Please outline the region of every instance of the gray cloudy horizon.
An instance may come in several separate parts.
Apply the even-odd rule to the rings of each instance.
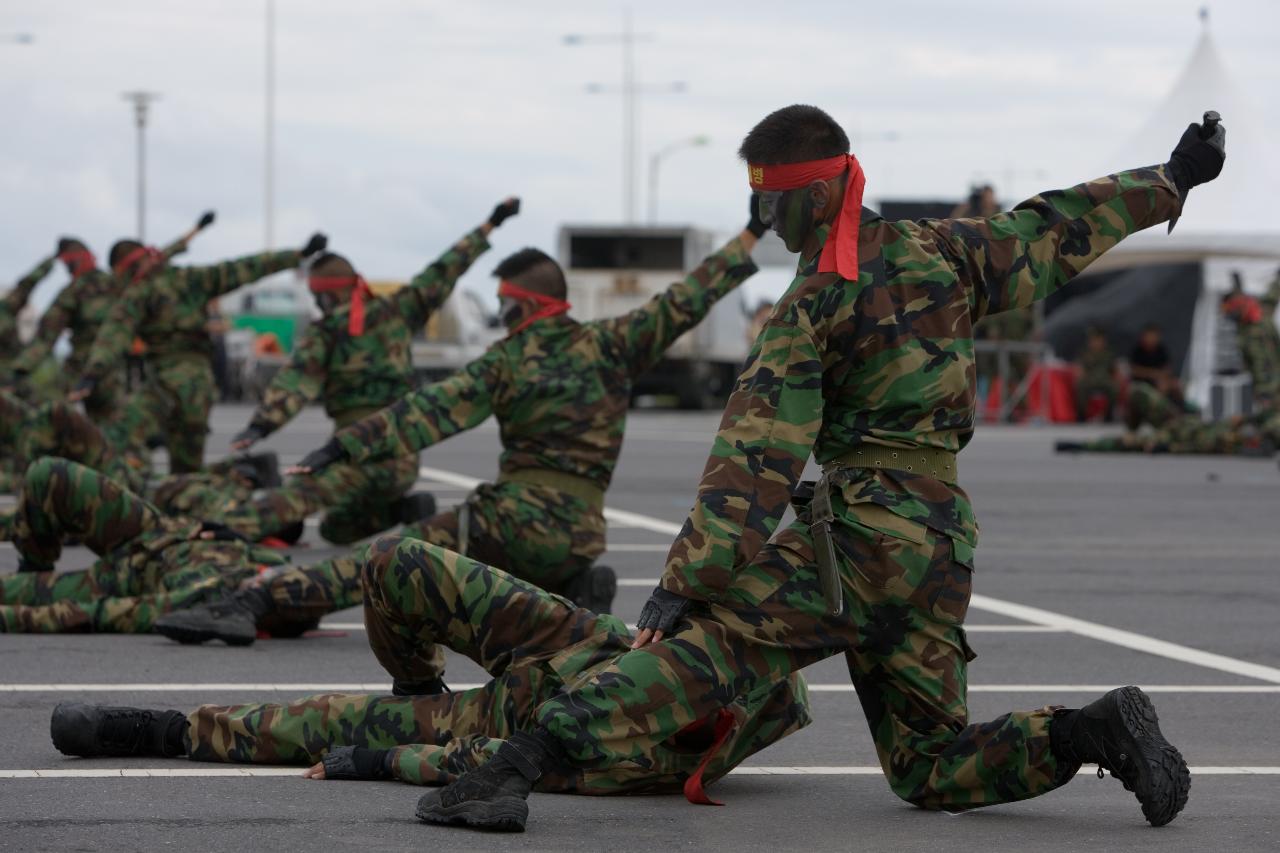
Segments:
[[[358,4],[277,0],[276,243],[297,245],[319,229],[371,279],[407,279],[509,194],[522,195],[525,211],[496,233],[494,255],[481,260],[466,282],[483,288],[496,257],[528,244],[554,250],[555,229],[564,222],[616,222],[620,213],[620,98],[586,93],[586,83],[618,84],[621,59],[616,45],[565,46],[565,33],[615,33],[628,6],[638,31],[653,37],[636,48],[640,79],[650,82],[684,81],[686,93],[645,96],[641,106],[641,215],[647,155],[669,142],[700,133],[711,144],[677,153],[662,165],[661,219],[730,231],[744,219],[746,187],[734,150],[749,126],[775,107],[798,101],[820,104],[845,125],[868,174],[868,197],[961,197],[971,181],[991,181],[1006,202],[1139,163],[1108,163],[1163,99],[1189,57],[1201,32],[1196,2],[1075,2],[1068,7],[997,0],[968,3],[557,2],[456,4],[379,0]],[[33,45],[0,44],[0,94],[11,120],[0,150],[0,184],[8,204],[0,240],[0,280],[13,281],[51,250],[60,234],[82,235],[98,254],[134,230],[134,130],[120,92],[140,88],[161,92],[149,130],[148,240],[158,243],[181,232],[206,208],[217,209],[220,222],[196,243],[184,262],[208,262],[263,249],[263,0],[212,2],[9,0],[0,11],[0,33],[32,32]],[[1213,3],[1210,26],[1226,67],[1257,109],[1250,121],[1270,140],[1280,133],[1280,106],[1263,95],[1280,87],[1280,65],[1273,46],[1280,31],[1280,3],[1240,0]],[[39,292],[42,304],[66,281],[60,270]],[[1257,229],[1280,231],[1280,216]]]

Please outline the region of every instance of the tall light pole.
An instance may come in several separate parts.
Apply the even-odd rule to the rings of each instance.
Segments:
[[[145,242],[145,134],[149,105],[160,98],[159,94],[140,90],[123,93],[123,99],[133,104],[137,131],[137,239],[141,242]]]
[[[274,227],[274,129],[275,107],[275,0],[266,0],[265,5],[266,18],[265,25],[265,124],[264,155],[264,248],[269,251],[273,249]]]
[[[649,166],[648,213],[647,217],[649,224],[655,224],[657,217],[658,206],[659,168],[662,160],[674,153],[685,148],[706,146],[710,142],[709,137],[702,135],[698,135],[670,143],[657,151],[651,156]]]
[[[637,42],[653,40],[651,35],[635,33],[632,28],[630,10],[625,9],[622,32],[593,35],[570,34],[562,37],[566,45],[578,45],[592,43],[616,43],[621,45],[623,64],[621,86],[588,84],[587,91],[591,93],[621,92],[623,101],[622,192],[623,215],[626,222],[633,223],[637,220],[637,163],[639,120],[638,95],[646,93],[682,92],[687,89],[686,84],[680,81],[658,85],[647,85],[639,83],[636,78],[634,55],[634,46]]]

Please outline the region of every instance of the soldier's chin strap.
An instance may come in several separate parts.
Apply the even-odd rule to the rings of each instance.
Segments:
[[[859,275],[858,256],[858,241],[865,181],[865,176],[858,160],[851,154],[842,154],[834,157],[788,164],[768,165],[748,164],[749,182],[752,189],[758,192],[785,191],[803,188],[815,181],[836,178],[847,171],[849,175],[840,211],[833,223],[819,260],[818,273],[835,272],[848,281],[856,281]]]
[[[538,306],[537,310],[511,330],[510,335],[517,334],[538,320],[565,313],[571,309],[571,304],[563,300],[523,288],[510,281],[504,279],[500,281],[498,292],[499,297],[508,297],[517,300],[531,302]]]
[[[347,331],[354,337],[362,336],[365,328],[365,301],[372,294],[369,286],[361,276],[319,276],[311,275],[308,280],[311,293],[319,293],[351,290],[351,307]]]

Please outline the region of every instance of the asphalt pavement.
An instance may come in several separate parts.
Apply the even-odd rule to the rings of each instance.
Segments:
[[[187,710],[204,702],[283,701],[325,689],[382,691],[389,682],[366,647],[358,609],[332,615],[324,637],[259,642],[243,650],[211,645],[188,649],[153,636],[0,636],[0,849],[491,850],[663,850],[667,849],[884,850],[1274,850],[1280,847],[1280,525],[1280,471],[1272,461],[1206,457],[1056,456],[1053,440],[1098,432],[1092,428],[983,427],[960,459],[961,481],[975,502],[982,530],[968,629],[978,657],[970,669],[970,716],[988,720],[1009,709],[1082,704],[1111,686],[1135,682],[1151,690],[1165,730],[1194,769],[1190,803],[1180,819],[1160,831],[1146,827],[1135,800],[1116,781],[1087,774],[1044,798],[955,816],[920,812],[895,799],[879,773],[873,747],[841,657],[809,668],[815,724],[765,751],[711,789],[723,808],[694,807],[679,797],[594,798],[534,795],[528,831],[521,837],[486,836],[419,825],[412,817],[419,790],[396,783],[309,783],[287,768],[282,775],[215,775],[239,768],[183,761],[63,758],[48,742],[48,717],[53,705],[64,699]],[[633,621],[662,566],[666,545],[690,504],[716,422],[715,415],[634,412],[608,506],[626,512],[611,519],[607,560],[623,580],[614,612]],[[422,454],[423,482],[445,504],[463,497],[468,481],[495,475],[499,440],[492,422]],[[325,440],[329,424],[312,408],[264,445],[292,461]],[[229,437],[248,421],[247,406],[217,407],[208,457],[225,455]],[[295,563],[335,554],[310,526]],[[473,663],[453,657],[447,679],[458,686],[486,677]],[[84,567],[93,557],[78,547],[64,557],[65,568]],[[0,573],[17,566],[13,548],[0,544]]]

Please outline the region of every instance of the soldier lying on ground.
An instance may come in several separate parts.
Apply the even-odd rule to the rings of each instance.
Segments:
[[[968,720],[966,670],[973,656],[963,628],[971,592],[977,528],[970,500],[957,483],[956,456],[974,434],[973,324],[987,314],[1026,307],[1054,292],[1129,234],[1177,217],[1191,188],[1217,177],[1224,163],[1224,132],[1214,113],[1186,129],[1166,164],[1135,169],[1041,195],[992,218],[889,222],[862,206],[864,177],[843,130],[821,109],[798,105],[778,110],[751,129],[740,150],[769,222],[800,259],[797,276],[761,333],[726,408],[692,510],[671,549],[661,582],[642,611],[633,650],[545,701],[482,767],[419,799],[416,815],[425,822],[523,831],[531,787],[545,774],[618,767],[742,696],[766,689],[807,665],[843,652],[892,791],[921,809],[958,810],[1034,798],[1069,782],[1086,761],[1111,771],[1136,795],[1149,822],[1157,826],[1171,821],[1186,803],[1190,779],[1186,763],[1161,734],[1153,704],[1136,686],[1116,690],[1078,711],[1052,707],[1007,713],[987,723]],[[825,473],[810,489],[800,483],[811,452]],[[800,505],[798,520],[778,530],[793,499]]]
[[[319,256],[309,270],[309,285],[324,315],[298,341],[289,364],[277,373],[246,428],[232,440],[233,449],[244,450],[283,426],[309,401],[318,397],[338,430],[394,403],[414,389],[411,343],[413,336],[448,298],[460,276],[489,248],[488,234],[520,209],[518,200],[510,197],[495,207],[488,220],[462,238],[407,285],[388,297],[375,298],[347,260],[333,253]],[[405,496],[418,477],[418,454],[410,452],[372,464],[335,463],[317,474],[291,477],[282,487],[257,494],[247,503],[226,509],[219,520],[254,541],[300,524],[310,514],[329,507],[319,531],[330,542],[347,545],[400,524],[422,520],[435,514],[435,502],[428,493]]]
[[[384,536],[361,568],[370,593],[364,600],[370,646],[393,679],[393,695],[316,695],[289,704],[205,705],[189,714],[64,703],[53,711],[51,729],[54,745],[66,755],[121,755],[185,756],[193,760],[264,764],[314,764],[306,776],[317,779],[395,779],[414,784],[445,784],[494,755],[508,736],[531,723],[533,710],[564,687],[581,682],[626,652],[632,639],[621,620],[580,608],[502,572],[439,547],[410,539]],[[730,702],[661,743],[637,744],[634,759],[625,765],[542,776],[537,790],[586,794],[699,791],[753,754],[810,722],[805,681],[795,673]],[[434,662],[438,645],[445,645],[486,668],[492,679],[480,688],[432,695],[438,675]],[[626,727],[619,727],[613,734],[619,750],[628,749]]]
[[[763,228],[754,212],[748,227],[681,281],[636,310],[612,319],[583,323],[567,318],[566,283],[560,265],[537,249],[525,249],[503,260],[495,270],[508,336],[450,378],[423,387],[388,408],[336,432],[333,439],[304,459],[299,470],[319,472],[336,463],[362,465],[412,454],[496,416],[503,445],[498,482],[480,485],[460,506],[404,529],[405,534],[460,552],[565,596],[595,612],[608,613],[617,584],[612,569],[592,564],[605,549],[604,497],[620,452],[633,380],[658,362],[670,344],[703,319],[717,301],[756,271],[749,254]],[[333,610],[360,604],[360,585],[355,574],[327,574],[334,568],[349,572],[353,562],[342,560],[278,575],[271,584],[244,590],[224,602],[170,614],[156,624],[159,632],[186,643],[218,638],[233,643],[253,642],[256,621],[288,599],[280,590],[289,585],[315,592],[328,587]]]

